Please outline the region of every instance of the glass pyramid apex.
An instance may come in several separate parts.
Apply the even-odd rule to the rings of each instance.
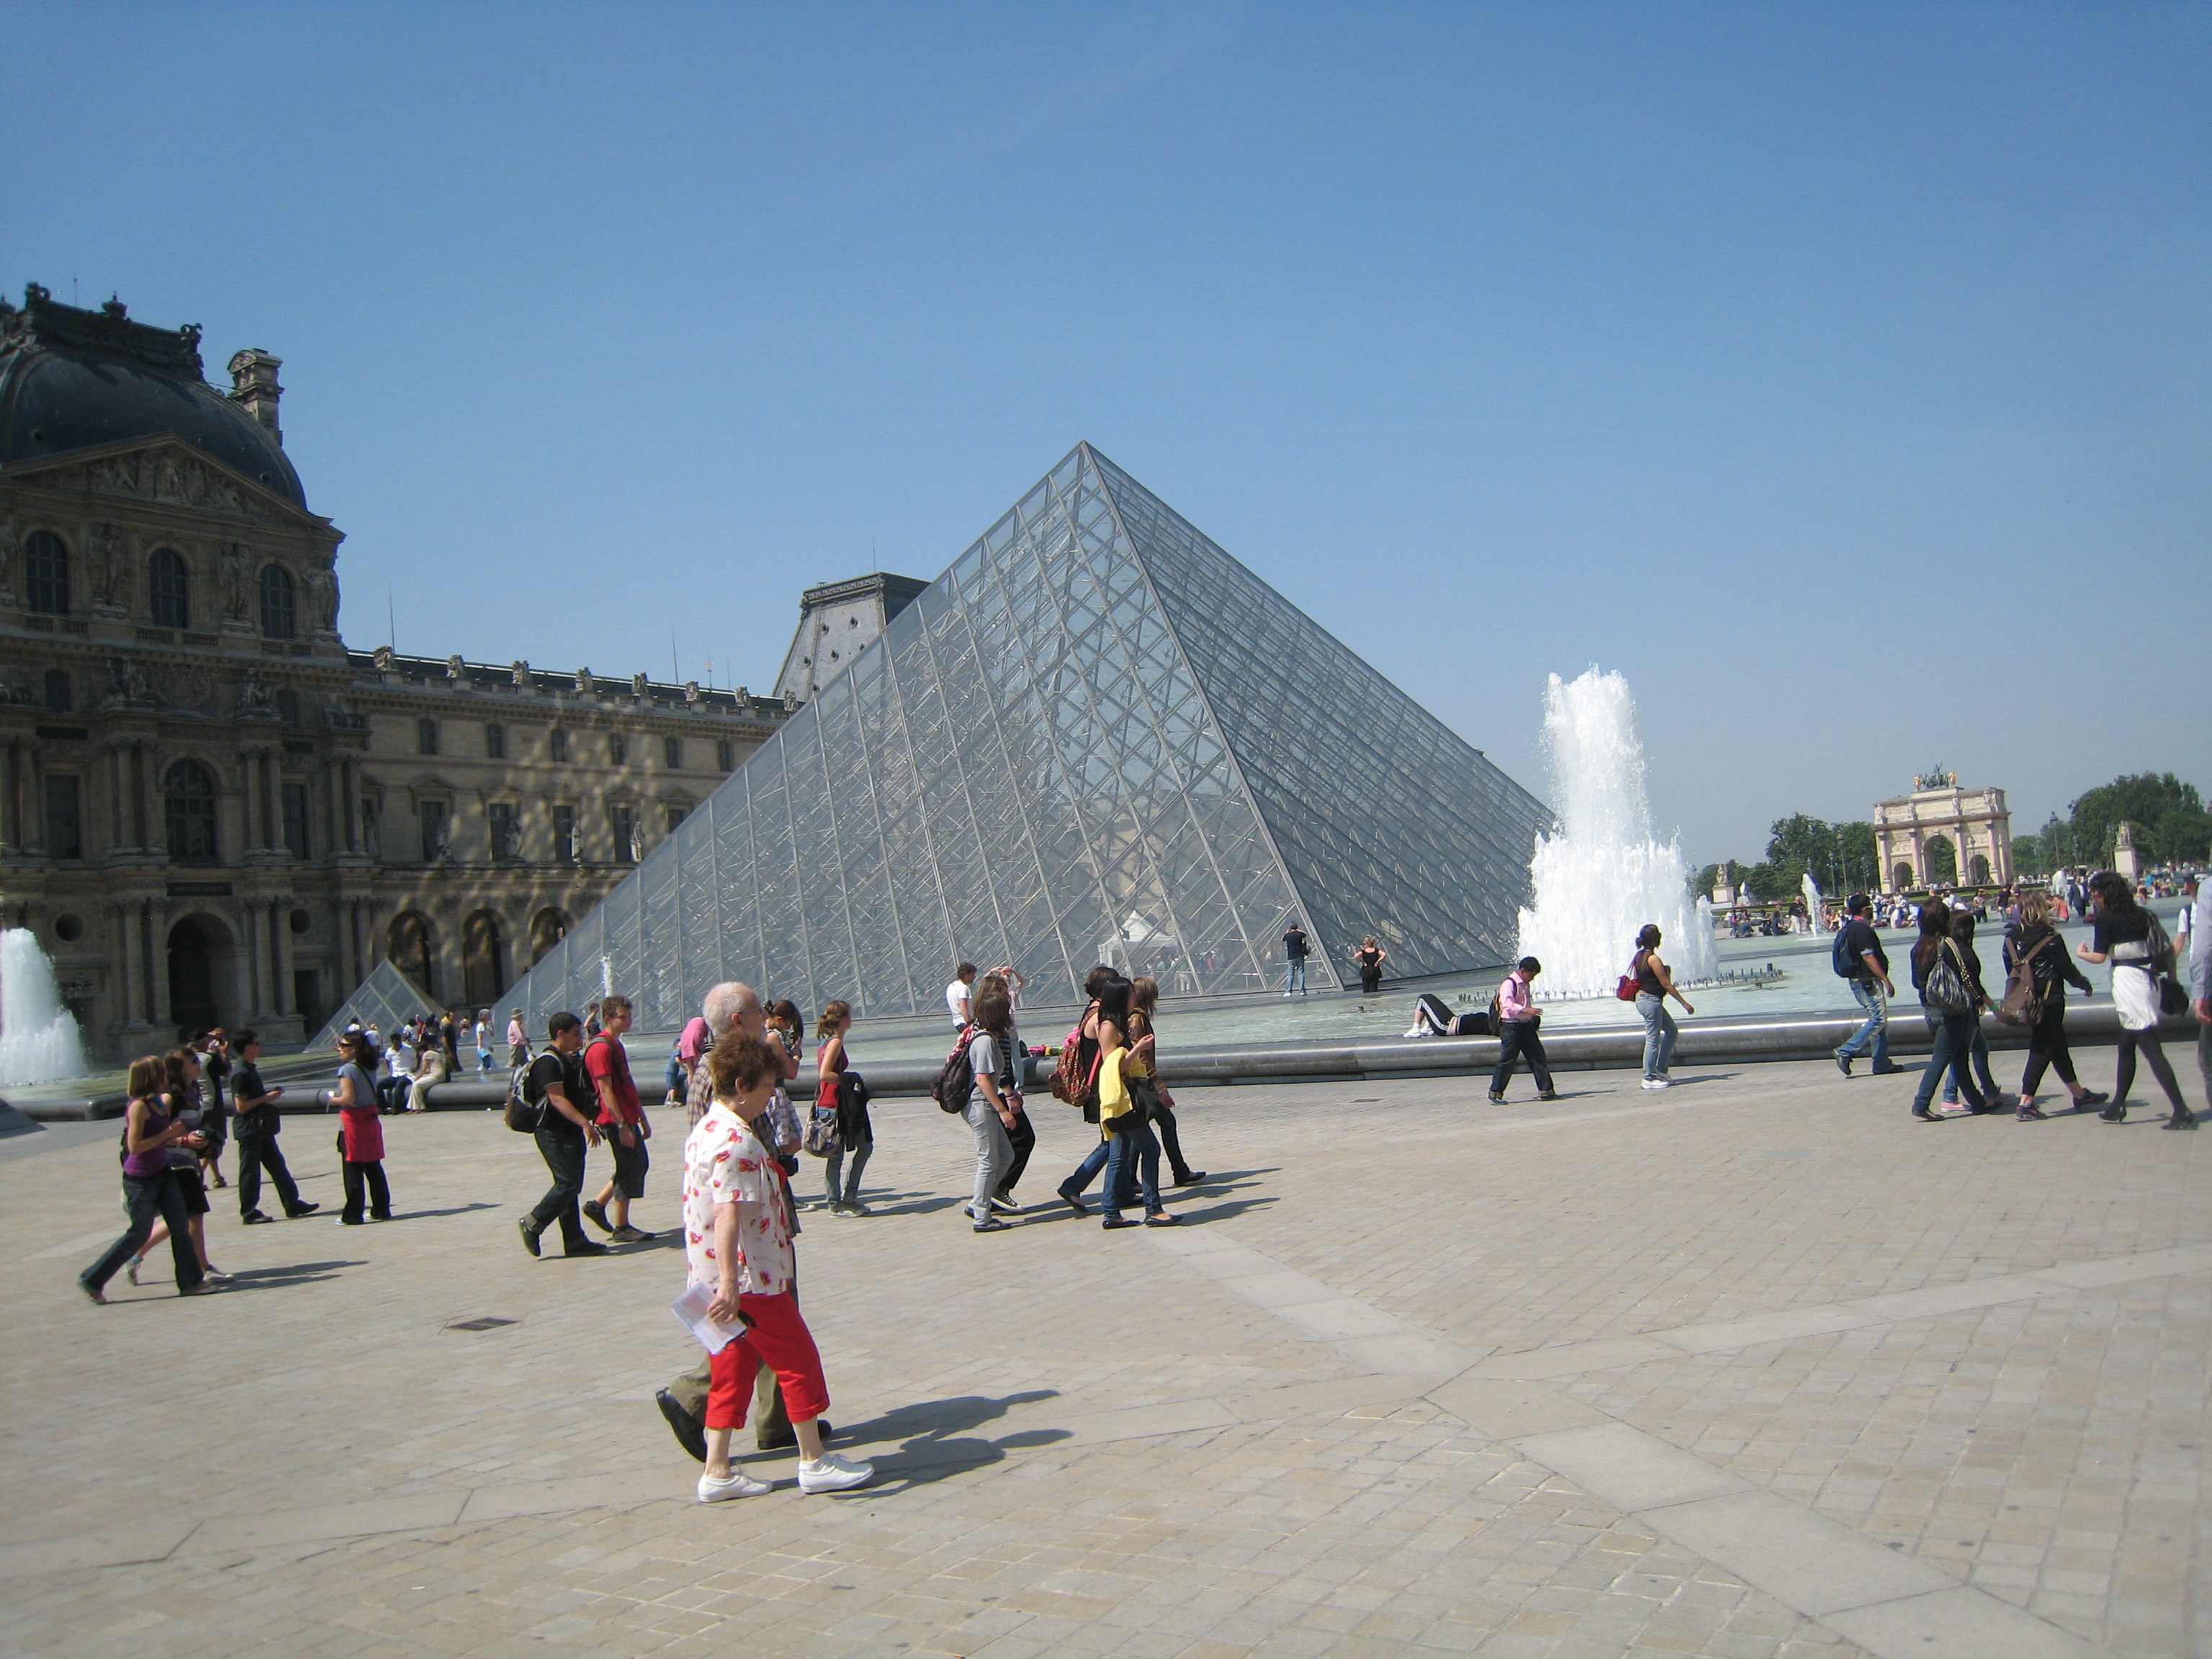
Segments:
[[[715,981],[737,978],[811,1010],[843,997],[865,1018],[933,1013],[957,961],[1012,964],[1027,977],[1026,1006],[1072,1005],[1095,962],[1155,975],[1165,996],[1267,991],[1279,974],[1281,933],[1297,918],[1313,938],[1316,978],[1343,980],[1362,936],[1381,937],[1400,975],[1492,966],[1510,955],[1535,832],[1551,820],[1547,808],[1366,663],[1089,445],[1079,445],[1009,510],[541,960],[510,994],[532,1023],[617,990],[634,999],[641,1030],[679,1026]]]

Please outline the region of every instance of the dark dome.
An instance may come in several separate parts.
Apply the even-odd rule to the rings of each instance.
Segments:
[[[304,489],[276,438],[253,414],[204,380],[197,325],[168,331],[130,320],[116,301],[94,313],[58,304],[33,284],[20,311],[0,300],[0,465],[140,438],[173,434],[305,510]]]

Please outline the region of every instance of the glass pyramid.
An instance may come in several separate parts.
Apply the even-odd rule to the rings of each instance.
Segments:
[[[1166,996],[1279,989],[1282,933],[1297,917],[1312,938],[1316,984],[1352,979],[1351,954],[1370,933],[1389,945],[1394,976],[1494,966],[1511,954],[1535,833],[1552,821],[1544,805],[1087,443],[1069,454],[672,834],[502,1000],[526,1008],[531,1030],[612,989],[632,997],[641,1031],[679,1026],[715,981],[736,977],[812,1013],[835,997],[875,1018],[937,1012],[957,962],[1012,963],[1027,977],[1026,1006],[1072,1005],[1095,962],[1156,975]]]

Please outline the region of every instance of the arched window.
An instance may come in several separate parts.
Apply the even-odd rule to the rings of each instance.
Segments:
[[[570,925],[568,916],[556,908],[548,908],[541,910],[532,918],[530,929],[531,959],[533,965],[564,938]]]
[[[206,767],[197,761],[185,760],[175,763],[168,770],[164,782],[167,849],[173,863],[212,865],[219,862],[216,831],[216,790],[214,778]]]
[[[435,960],[430,926],[427,919],[418,913],[406,911],[394,919],[388,930],[388,957],[396,967],[433,1000],[437,996],[434,971]]]
[[[160,548],[150,556],[148,566],[149,600],[152,622],[157,626],[182,629],[189,627],[189,584],[187,570],[180,556],[172,549]]]
[[[296,618],[295,585],[290,574],[279,565],[272,564],[264,567],[259,578],[259,595],[262,635],[271,640],[289,640],[295,637]]]
[[[26,540],[26,604],[31,611],[52,615],[67,615],[70,608],[70,591],[69,551],[59,538],[50,532],[34,532]]]
[[[490,912],[480,910],[471,915],[464,923],[463,960],[465,999],[478,1008],[490,1006],[506,988],[504,943],[498,921]]]

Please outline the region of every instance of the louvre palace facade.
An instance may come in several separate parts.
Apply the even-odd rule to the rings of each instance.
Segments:
[[[0,891],[6,924],[34,929],[94,1053],[112,1058],[167,1045],[179,1030],[215,1023],[258,1027],[271,1043],[301,1040],[386,957],[441,1006],[489,1006],[791,715],[793,701],[648,680],[349,650],[340,634],[339,530],[313,512],[281,444],[276,357],[250,349],[230,358],[228,390],[205,381],[197,327],[161,329],[131,319],[120,303],[79,310],[32,286],[21,308],[0,301]]]

